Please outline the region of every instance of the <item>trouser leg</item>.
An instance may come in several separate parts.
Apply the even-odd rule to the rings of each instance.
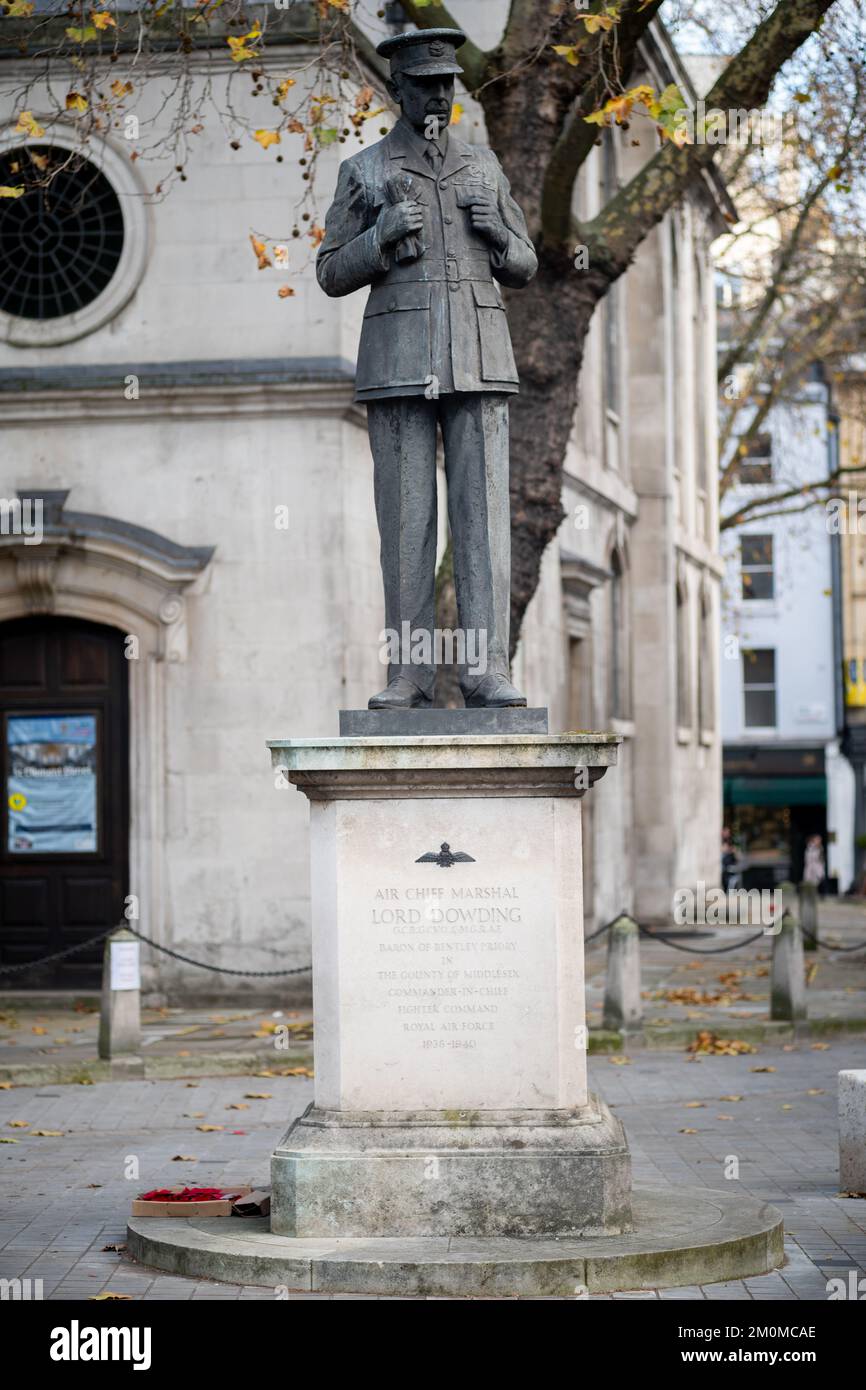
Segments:
[[[374,462],[374,494],[380,537],[380,553],[385,599],[385,627],[401,644],[401,660],[388,666],[388,680],[402,674],[432,699],[435,674],[432,658],[435,617],[435,573],[437,525],[436,459],[437,403],[420,396],[368,401],[367,407],[368,430]],[[429,633],[430,662],[411,662],[408,634]]]
[[[460,682],[465,694],[471,692],[487,673],[509,674],[510,564],[510,527],[508,409],[508,396],[491,393],[457,393],[439,398],[440,402],[459,627],[465,636],[468,660],[460,666]]]

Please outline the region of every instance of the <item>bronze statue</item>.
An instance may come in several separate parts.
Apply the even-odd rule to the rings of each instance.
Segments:
[[[318,284],[331,296],[342,296],[370,284],[358,357],[355,398],[367,405],[388,632],[430,636],[430,643],[402,643],[399,659],[390,661],[388,687],[369,701],[370,709],[430,707],[434,681],[435,570],[437,527],[436,452],[437,426],[443,439],[459,630],[477,635],[487,660],[460,663],[460,681],[467,707],[525,706],[526,701],[509,679],[510,549],[508,398],[519,386],[504,307],[496,283],[521,288],[535,275],[537,261],[521,210],[511,197],[507,179],[491,149],[465,144],[450,127],[458,49],[466,39],[459,30],[431,29],[389,38],[376,50],[391,61],[388,90],[401,107],[401,117],[387,137],[343,162],[317,263]]]

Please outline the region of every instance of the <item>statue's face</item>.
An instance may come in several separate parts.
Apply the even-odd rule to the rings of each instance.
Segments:
[[[455,89],[454,74],[438,74],[427,76],[412,76],[405,73],[398,73],[389,85],[392,93],[401,106],[403,116],[415,130],[423,134],[436,126],[437,134],[447,127],[450,121]]]

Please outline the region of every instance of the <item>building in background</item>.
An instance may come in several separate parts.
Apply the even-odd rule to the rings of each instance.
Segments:
[[[827,385],[818,369],[796,398],[774,407],[756,446],[739,462],[736,486],[730,496],[731,512],[748,499],[804,491],[808,505],[791,513],[780,503],[779,512],[723,533],[722,548],[726,566],[721,644],[725,824],[732,830],[746,887],[770,887],[786,879],[801,882],[806,841],[819,834],[824,851],[828,892],[847,892],[853,877],[853,775],[839,745],[842,733],[840,624],[841,604],[834,548],[823,503],[808,493],[807,486],[834,468],[838,434]]]
[[[861,356],[849,359],[834,380],[834,396],[839,416],[839,462],[843,471],[836,497],[827,508],[829,527],[841,577],[844,714],[845,731],[843,747],[853,769],[852,857],[854,862],[853,889],[862,895],[866,889],[863,870],[866,865],[866,361]]]
[[[44,253],[18,275],[27,246],[12,247],[0,327],[5,496],[43,507],[43,540],[0,533],[0,660],[5,814],[0,851],[0,961],[20,964],[85,940],[130,912],[153,940],[216,966],[269,971],[309,961],[307,802],[269,772],[267,738],[336,735],[338,708],[359,706],[383,683],[378,648],[382,603],[370,457],[363,410],[352,402],[354,360],[365,294],[329,301],[316,286],[311,246],[291,239],[292,211],[302,196],[301,137],[275,165],[251,138],[234,151],[214,121],[199,131],[187,180],[156,201],[144,195],[175,163],[169,150],[144,173],[119,132],[96,144],[91,163],[66,175],[71,206],[62,234],[37,208]],[[713,290],[709,247],[732,208],[712,169],[650,236],[593,321],[565,468],[564,521],[527,616],[514,674],[532,704],[550,705],[550,729],[614,728],[624,736],[619,767],[587,797],[585,917],[592,927],[627,909],[644,921],[668,919],[675,890],[719,880],[721,785]],[[61,851],[26,843],[28,827],[46,829],[44,809],[18,805],[18,778],[82,762],[90,779],[83,811],[60,806]],[[577,202],[585,216],[653,152],[653,137],[637,144],[613,130],[582,170]],[[209,974],[151,955],[145,980],[150,993],[177,998],[275,987]],[[641,50],[644,69],[659,89],[674,81],[695,97],[664,30],[656,21]],[[294,296],[276,297],[283,272],[258,272],[248,238],[265,230],[289,242]],[[27,983],[73,985],[96,981],[99,951],[93,948]],[[344,147],[333,144],[318,158],[317,199],[328,206]],[[136,97],[141,121],[168,119],[158,77]],[[61,158],[75,140],[60,118],[38,144],[40,157]],[[486,4],[481,42],[493,44],[508,7]],[[465,96],[461,135],[483,141],[481,114]],[[200,80],[226,81],[232,64],[213,52]],[[0,152],[14,161],[28,142],[8,124]],[[7,49],[0,64],[0,85],[9,92],[20,68]],[[231,97],[245,117],[256,117],[248,86]],[[303,997],[307,976],[280,986],[283,998]],[[474,5],[456,3],[455,16],[473,30]],[[95,227],[101,254],[81,259]],[[49,110],[46,93],[32,92],[33,111]]]

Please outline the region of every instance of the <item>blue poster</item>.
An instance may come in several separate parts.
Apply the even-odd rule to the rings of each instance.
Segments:
[[[23,854],[91,852],[97,851],[97,740],[96,715],[11,717],[7,721],[8,780],[7,785],[8,824],[8,851]]]

